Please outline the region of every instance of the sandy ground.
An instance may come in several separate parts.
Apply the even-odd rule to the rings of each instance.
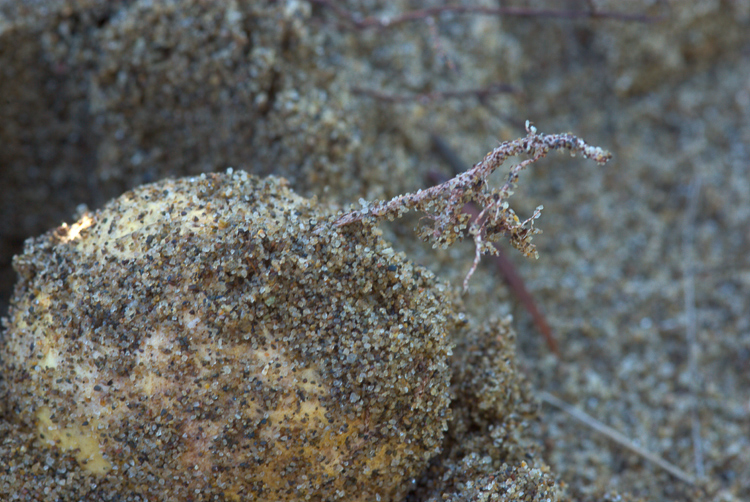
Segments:
[[[426,185],[430,172],[451,170],[432,145],[431,135],[439,135],[469,166],[500,141],[522,136],[524,120],[531,119],[542,132],[572,132],[614,152],[615,159],[605,168],[556,154],[524,173],[511,204],[523,218],[543,203],[538,260],[528,260],[506,249],[548,319],[560,344],[560,357],[550,354],[528,316],[486,259],[463,302],[476,320],[514,315],[519,364],[538,396],[545,391],[571,404],[698,480],[692,485],[678,479],[554,407],[542,404],[540,418],[531,428],[541,456],[574,500],[746,500],[750,498],[750,262],[750,163],[750,2],[697,0],[681,2],[551,1],[507,2],[519,6],[580,12],[590,7],[655,17],[655,22],[446,14],[381,30],[352,28],[325,6],[303,2],[229,2],[212,8],[193,1],[177,7],[171,2],[16,2],[0,1],[0,108],[3,298],[8,298],[13,281],[9,263],[24,239],[69,219],[80,202],[93,208],[127,188],[163,177],[232,167],[287,176],[297,191],[339,204],[389,196]],[[414,240],[414,218],[384,227],[387,236],[418,261],[460,286],[473,252],[471,245],[435,252]],[[483,89],[498,83],[513,85],[517,93],[417,99],[414,95]],[[420,3],[359,2],[358,11],[394,17]]]

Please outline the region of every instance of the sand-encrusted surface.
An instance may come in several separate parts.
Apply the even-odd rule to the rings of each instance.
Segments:
[[[390,195],[426,185],[431,169],[449,170],[431,150],[430,134],[438,134],[471,164],[502,140],[521,136],[523,122],[530,118],[544,132],[570,131],[614,152],[615,161],[602,170],[554,157],[525,174],[513,204],[521,218],[543,203],[538,262],[516,261],[528,286],[546,312],[561,344],[561,358],[548,355],[528,319],[487,262],[483,265],[463,303],[474,322],[514,312],[522,367],[536,389],[549,391],[578,406],[689,473],[705,472],[699,488],[690,487],[553,409],[544,407],[535,432],[552,473],[566,482],[571,498],[602,501],[610,491],[651,500],[742,500],[750,497],[748,279],[750,188],[747,175],[750,114],[750,2],[702,0],[670,2],[594,0],[512,2],[515,6],[585,10],[590,7],[663,17],[659,23],[448,15],[382,30],[352,31],[326,7],[305,2],[89,2],[0,1],[0,141],[3,289],[7,299],[15,280],[9,262],[24,240],[72,218],[76,205],[84,202],[94,209],[128,188],[169,175],[235,168],[287,176],[295,190],[337,204]],[[409,256],[459,286],[470,264],[471,245],[440,253],[415,243],[410,219],[384,230]],[[354,91],[361,87],[394,97],[479,88],[501,82],[512,84],[523,93],[482,98],[387,101]],[[394,16],[419,6],[408,3],[365,1],[355,7],[364,15]],[[25,436],[16,432],[5,437],[10,458],[22,458]],[[695,309],[685,301],[685,277],[695,277]],[[702,456],[695,454],[693,436],[700,437]],[[690,358],[689,327],[697,329]],[[27,472],[45,472],[43,461]],[[466,472],[482,462],[466,460]]]
[[[557,500],[563,494],[548,466],[534,456],[538,449],[527,430],[537,411],[515,365],[515,340],[509,322],[468,322],[446,286],[393,250],[370,221],[337,226],[338,218],[325,207],[295,195],[278,177],[258,178],[231,169],[224,173],[157,182],[129,191],[97,211],[31,240],[13,262],[19,275],[0,349],[4,422],[0,490],[4,499],[59,500],[364,500],[461,500],[481,495],[534,501]]]
[[[449,332],[454,326],[451,304],[431,273],[408,262],[383,241],[372,225],[358,224],[336,229],[317,206],[291,192],[276,178],[258,179],[240,171],[156,183],[133,190],[70,226],[61,227],[31,242],[13,264],[22,278],[15,290],[1,354],[11,420],[38,432],[38,442],[77,459],[80,470],[100,485],[117,485],[122,496],[182,500],[263,500],[400,499],[440,447],[450,414]],[[59,497],[91,498],[89,486],[57,489]],[[30,447],[29,455],[41,455],[43,448]]]

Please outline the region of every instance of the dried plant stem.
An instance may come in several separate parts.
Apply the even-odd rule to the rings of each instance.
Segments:
[[[409,11],[393,17],[381,16],[371,16],[363,17],[343,7],[333,0],[307,0],[312,4],[328,8],[339,19],[341,26],[358,29],[385,29],[411,22],[420,21],[447,13],[514,17],[579,19],[583,18],[635,22],[651,22],[660,20],[660,18],[643,14],[629,14],[595,10],[568,10],[538,9],[519,7],[501,7],[497,8],[482,6],[446,5]]]
[[[493,243],[497,252],[492,258],[496,270],[504,280],[511,291],[523,307],[529,314],[537,330],[544,338],[547,346],[552,353],[559,357],[560,352],[556,338],[553,331],[541,309],[539,308],[535,299],[525,286],[525,282],[513,263],[505,254],[498,243]],[[435,150],[451,168],[454,174],[458,174],[463,170],[466,163],[462,161],[456,151],[442,138],[436,134],[432,134],[431,139]],[[439,184],[447,179],[436,170],[431,170],[428,174],[428,180],[433,184]],[[463,209],[474,217],[480,213],[474,204],[467,204]]]
[[[698,478],[704,477],[705,473],[702,445],[700,421],[698,415],[698,393],[701,387],[700,377],[697,360],[699,355],[700,349],[697,339],[697,319],[695,303],[694,254],[693,246],[695,230],[695,226],[701,182],[699,177],[691,185],[683,233],[683,272],[684,298],[686,322],[686,340],[688,352],[688,370],[692,378],[690,385],[690,400],[693,450],[695,471]]]
[[[474,97],[481,100],[498,94],[509,93],[517,93],[518,89],[508,84],[501,83],[497,83],[484,87],[463,90],[443,91],[439,91],[421,94],[390,94],[378,90],[359,87],[354,87],[350,90],[355,94],[366,96],[381,101],[393,103],[408,103],[413,102],[426,103],[451,99],[460,99]]]
[[[560,357],[560,350],[554,333],[546,318],[538,306],[534,298],[526,287],[523,279],[511,261],[500,248],[498,243],[492,243],[497,250],[497,254],[492,257],[493,263],[508,285],[530,316],[535,327],[542,335],[548,348],[555,356]],[[473,205],[467,207],[469,207],[474,210]]]
[[[610,153],[598,147],[593,147],[572,134],[541,134],[527,122],[527,136],[513,141],[503,142],[470,169],[445,182],[427,189],[395,197],[389,201],[370,204],[364,203],[363,209],[346,213],[336,219],[333,225],[342,226],[365,220],[393,219],[410,210],[416,209],[425,213],[427,218],[434,222],[431,227],[421,227],[418,232],[421,238],[436,246],[447,247],[466,234],[466,230],[474,238],[476,249],[474,261],[464,281],[464,289],[468,288],[468,281],[475,271],[482,254],[497,254],[496,249],[490,244],[501,236],[508,236],[511,244],[527,256],[536,256],[536,251],[530,239],[537,231],[533,226],[533,221],[539,217],[542,207],[538,207],[532,216],[522,223],[505,201],[511,194],[521,171],[553,150],[568,149],[572,155],[579,153],[601,165],[607,162],[611,157]],[[486,179],[509,158],[518,155],[529,155],[529,158],[511,167],[506,181],[499,189],[490,189]],[[473,221],[462,209],[469,202],[475,203],[479,211]]]
[[[676,478],[690,485],[694,485],[695,481],[692,476],[660,457],[635,444],[625,436],[617,431],[597,420],[579,409],[572,406],[558,398],[546,392],[540,392],[538,396],[540,400],[561,410],[624,447],[640,456],[646,460],[660,467],[668,472]]]

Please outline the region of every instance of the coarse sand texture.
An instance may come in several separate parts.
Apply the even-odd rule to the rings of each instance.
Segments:
[[[455,324],[451,302],[431,273],[405,260],[381,238],[378,230],[367,222],[335,228],[326,209],[291,192],[280,178],[262,179],[229,169],[228,173],[165,181],[131,190],[96,212],[30,241],[14,263],[21,278],[14,293],[5,340],[0,351],[14,416],[44,444],[74,457],[90,478],[118,476],[121,493],[139,494],[152,500],[290,500],[398,500],[441,445],[450,414],[449,331]]]

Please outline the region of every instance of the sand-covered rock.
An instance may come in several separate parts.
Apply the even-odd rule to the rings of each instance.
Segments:
[[[77,459],[80,469],[94,478],[120,478],[120,492],[164,500],[212,500],[215,495],[231,500],[398,500],[410,487],[406,480],[416,476],[439,450],[448,421],[451,306],[431,273],[396,254],[371,225],[358,224],[336,230],[321,207],[292,193],[278,178],[259,179],[240,172],[155,183],[130,191],[98,211],[35,239],[14,262],[22,279],[16,288],[0,358],[9,387],[9,406],[15,421],[36,430],[38,442]]]

